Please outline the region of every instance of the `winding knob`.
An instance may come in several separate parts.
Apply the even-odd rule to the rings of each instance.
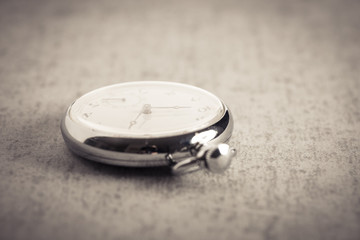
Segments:
[[[205,166],[212,172],[217,173],[221,173],[225,171],[230,165],[232,159],[236,154],[236,150],[232,148],[230,148],[230,146],[226,144],[220,144],[216,145],[204,146],[205,156],[204,154],[205,162]]]
[[[223,143],[221,144],[200,145],[197,147],[195,147],[196,154],[190,157],[183,159],[172,166],[172,172],[177,175],[196,171],[202,168],[206,168],[210,171],[214,173],[223,173],[230,165],[232,159],[236,154],[236,150],[228,145]]]

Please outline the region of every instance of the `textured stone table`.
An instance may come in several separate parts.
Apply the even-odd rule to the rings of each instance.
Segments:
[[[0,8],[0,239],[258,239],[360,239],[360,1],[106,1],[2,1]],[[238,154],[230,169],[223,175],[200,172],[179,177],[170,176],[164,169],[131,169],[108,166],[87,161],[74,156],[65,147],[59,128],[60,119],[69,104],[77,97],[97,87],[120,82],[137,80],[174,81],[188,83],[204,88],[220,96],[231,108],[235,118],[235,131],[230,143],[238,149]]]

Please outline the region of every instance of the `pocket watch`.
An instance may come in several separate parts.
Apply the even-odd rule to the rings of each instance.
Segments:
[[[188,173],[204,168],[216,173],[221,173],[227,169],[236,153],[235,149],[226,144],[232,134],[233,126],[233,120],[230,110],[219,98],[207,91],[197,87],[180,83],[156,81],[142,81],[138,82],[127,82],[103,87],[92,91],[82,96],[73,102],[67,110],[61,124],[61,131],[67,147],[73,152],[81,157],[103,163],[128,167],[152,167],[169,166],[174,174]]]

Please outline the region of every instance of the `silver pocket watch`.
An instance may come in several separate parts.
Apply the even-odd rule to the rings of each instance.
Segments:
[[[233,126],[233,118],[227,106],[217,97],[209,92],[195,86],[172,82],[147,81],[143,82],[127,82],[103,87],[90,92],[82,96],[70,105],[61,123],[61,132],[69,149],[79,156],[102,163],[130,167],[152,167],[169,166],[174,174],[179,174],[195,171],[202,168],[206,168],[212,172],[221,173],[227,169],[236,153],[235,149],[226,144],[232,134]]]

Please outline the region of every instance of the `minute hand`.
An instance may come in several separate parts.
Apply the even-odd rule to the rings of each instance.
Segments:
[[[151,106],[151,109],[178,109],[191,108],[190,106]]]

